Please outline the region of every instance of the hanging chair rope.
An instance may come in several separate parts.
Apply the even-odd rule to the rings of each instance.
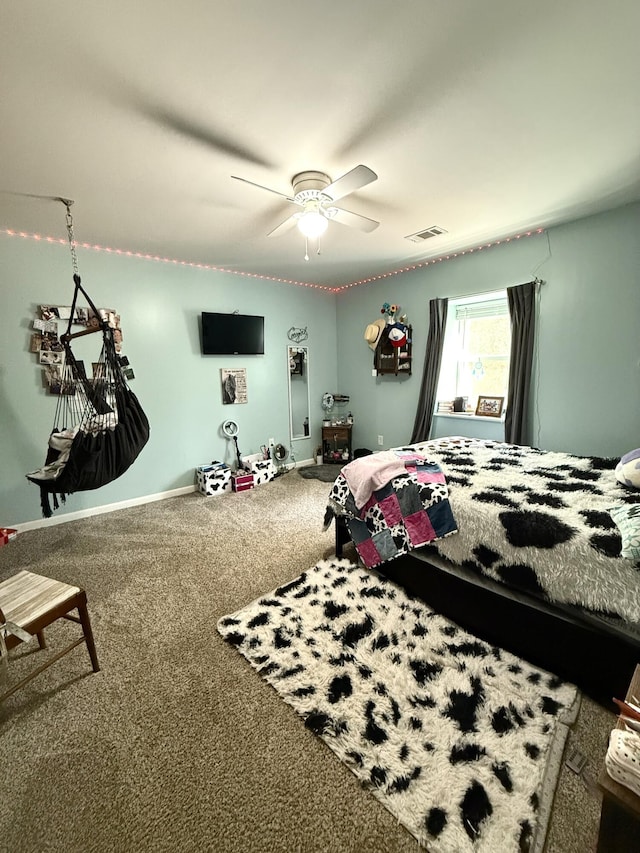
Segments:
[[[66,222],[68,238],[70,249],[74,279],[78,274],[78,267],[75,237],[73,227],[73,220],[71,210],[72,200],[65,199],[61,199],[66,208]]]

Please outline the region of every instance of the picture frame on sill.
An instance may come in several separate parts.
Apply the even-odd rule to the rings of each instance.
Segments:
[[[480,396],[479,395],[475,413],[476,416],[501,418],[504,405],[504,396]]]

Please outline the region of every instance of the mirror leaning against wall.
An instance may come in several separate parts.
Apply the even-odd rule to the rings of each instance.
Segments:
[[[289,393],[290,436],[292,440],[307,439],[310,434],[310,408],[308,366],[308,348],[303,346],[287,346]]]

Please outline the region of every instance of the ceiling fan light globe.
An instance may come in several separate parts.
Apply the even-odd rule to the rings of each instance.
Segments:
[[[312,238],[316,238],[322,235],[326,230],[328,226],[328,220],[324,215],[316,211],[311,211],[302,215],[298,221],[298,228],[305,237]]]

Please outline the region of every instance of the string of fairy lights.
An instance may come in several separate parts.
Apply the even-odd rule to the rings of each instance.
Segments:
[[[257,273],[235,270],[208,264],[164,257],[162,256],[82,242],[77,242],[77,248],[109,254],[146,260],[178,266],[188,267],[210,271],[328,291],[336,294],[350,288],[423,269],[435,264],[476,253],[525,238],[541,235],[545,232],[543,228],[537,228],[466,249],[418,262],[390,271],[374,275],[339,286],[331,286]],[[67,239],[5,228],[0,228],[0,233],[8,236],[56,244],[67,245]]]

